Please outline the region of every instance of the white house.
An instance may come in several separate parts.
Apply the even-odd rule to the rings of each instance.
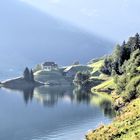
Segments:
[[[43,70],[51,71],[54,70],[58,70],[58,65],[54,62],[45,62],[41,64]]]

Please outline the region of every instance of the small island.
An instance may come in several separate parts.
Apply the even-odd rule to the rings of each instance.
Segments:
[[[18,77],[13,79],[11,79],[1,82],[1,87],[3,87],[13,89],[22,90],[30,88],[32,88],[44,85],[45,84],[35,80],[34,77],[33,71],[28,69],[29,68],[25,68],[24,72],[22,77]]]

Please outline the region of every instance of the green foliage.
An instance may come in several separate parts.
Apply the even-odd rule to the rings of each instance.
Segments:
[[[86,72],[77,72],[73,81],[73,82],[79,89],[79,90],[83,91],[90,92],[91,88],[93,85],[93,80],[90,79],[90,73]]]
[[[74,79],[74,84],[77,85],[83,85],[81,84],[85,83],[85,81],[87,81],[90,77],[89,73],[77,72]]]
[[[97,129],[90,132],[86,137],[87,140],[99,140],[103,139],[112,140],[139,140],[140,138],[140,85],[140,39],[139,34],[136,34],[135,37],[130,37],[127,43],[125,43],[125,40],[122,45],[118,45],[112,55],[108,56],[104,61],[104,63],[102,67],[101,68],[101,72],[102,72],[111,76],[114,77],[115,89],[116,89],[112,97],[114,97],[114,107],[118,107],[115,109],[120,109],[121,111],[119,116],[117,116],[115,120],[110,125],[106,126],[102,125]],[[109,83],[106,81],[101,84],[93,88],[93,90],[98,89],[103,90],[105,86],[109,86]],[[118,95],[114,94],[117,93]]]
[[[131,55],[129,60],[124,62],[122,69],[123,69],[124,73],[127,73],[134,74],[138,72],[137,69],[138,66],[139,68],[140,64],[140,50],[138,49],[134,51]]]
[[[135,37],[131,37],[126,44],[125,40],[122,45],[117,45],[112,55],[108,56],[104,61],[104,65],[101,68],[101,72],[106,73],[104,74],[111,75],[115,70],[116,74],[120,75],[124,73],[125,72],[124,65],[128,64],[125,62],[129,61],[130,57],[133,57],[135,60],[136,61],[134,65],[140,65],[140,58],[134,58],[140,55],[139,54],[140,52],[138,52],[140,49],[140,39],[139,34],[136,34]],[[134,61],[132,58],[131,61]],[[129,62],[129,63],[133,64],[130,62]],[[134,56],[131,55],[133,54]]]
[[[130,100],[134,99],[140,95],[140,90],[139,92],[140,86],[140,76],[136,77],[135,77],[127,84],[125,92],[125,95],[123,96],[126,101],[132,101]]]
[[[89,64],[91,65],[89,65],[92,69],[91,73],[93,77],[94,76],[99,76],[101,74],[100,69],[102,66],[104,62],[104,60],[103,59],[99,59],[95,61],[91,61],[93,62]]]
[[[131,37],[126,44],[125,40],[122,45],[117,45],[112,55],[108,56],[104,61],[104,65],[102,66],[101,71],[106,74],[111,75],[114,77],[114,81],[116,85],[116,93],[123,97],[126,100],[124,101],[129,101],[137,97],[137,95],[139,92],[137,89],[138,86],[140,89],[139,82],[139,76],[140,72],[138,69],[138,68],[140,65],[140,39],[139,34],[136,34],[135,37]]]
[[[140,138],[140,106],[139,108],[140,102],[140,98],[138,98],[130,103],[129,105],[124,108],[120,115],[115,118],[112,123],[106,126],[102,124],[102,125],[99,126],[99,128],[90,132],[86,135],[86,140],[139,140]]]
[[[125,93],[125,97],[124,95],[125,100],[130,100],[134,98],[137,93],[136,86],[138,86],[137,83],[139,84],[139,79],[140,79],[138,75],[139,75],[139,70],[138,72],[137,68],[140,64],[140,50],[138,49],[134,51],[131,55],[129,60],[124,62],[123,66],[122,68],[124,73],[120,76],[115,76],[116,90],[117,93],[120,94]]]
[[[127,84],[127,76],[125,75],[121,75],[123,76],[115,76],[114,81],[116,84],[116,93],[119,94],[120,94],[125,91],[125,88]]]
[[[98,85],[92,88],[92,92],[94,93],[95,92],[106,92],[104,91],[108,92],[110,90],[115,88],[115,86],[113,78],[111,78],[105,81],[103,81]]]
[[[106,57],[104,61],[104,65],[103,66],[102,65],[100,69],[102,73],[109,75],[111,75],[112,71],[112,58],[113,57],[109,56],[107,57]]]

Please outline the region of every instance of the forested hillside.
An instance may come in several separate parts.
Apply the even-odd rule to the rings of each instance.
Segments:
[[[88,140],[105,140],[103,139],[112,140],[116,139],[119,140],[139,140],[140,138],[140,84],[140,37],[138,33],[133,37],[129,37],[128,41],[124,41],[122,45],[117,45],[115,49],[112,54],[106,57],[102,63],[101,62],[103,60],[99,60],[96,64],[100,62],[101,64],[99,68],[98,69],[99,74],[100,72],[99,78],[102,74],[105,79],[106,76],[106,80],[104,81],[100,84],[99,85],[92,88],[92,92],[103,92],[100,94],[109,94],[112,98],[113,103],[113,107],[117,112],[117,116],[113,122],[109,125],[107,126],[101,125],[98,129],[94,130],[87,135],[86,138]],[[95,63],[91,64],[92,67],[93,65],[93,70],[95,69]]]
[[[101,72],[102,72],[108,75],[112,75],[114,77],[114,81],[116,84],[116,93],[122,96],[124,101],[130,101],[130,100],[135,98],[140,95],[139,88],[140,90],[140,84],[139,86],[140,80],[140,73],[139,69],[140,63],[140,38],[138,32],[134,37],[130,37],[128,41],[126,42],[124,41],[122,45],[118,45],[112,55],[108,56],[109,57],[105,58],[103,66],[101,68]]]

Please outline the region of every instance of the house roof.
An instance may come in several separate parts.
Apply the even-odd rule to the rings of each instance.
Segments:
[[[65,69],[64,72],[68,72],[71,71],[75,72],[82,71],[86,71],[90,69],[88,66],[85,66],[80,65],[76,66],[70,66]]]
[[[54,62],[45,62],[41,65],[46,66],[56,66],[58,65]]]
[[[67,67],[64,71],[65,72],[67,72],[72,69],[73,66],[71,66]]]

